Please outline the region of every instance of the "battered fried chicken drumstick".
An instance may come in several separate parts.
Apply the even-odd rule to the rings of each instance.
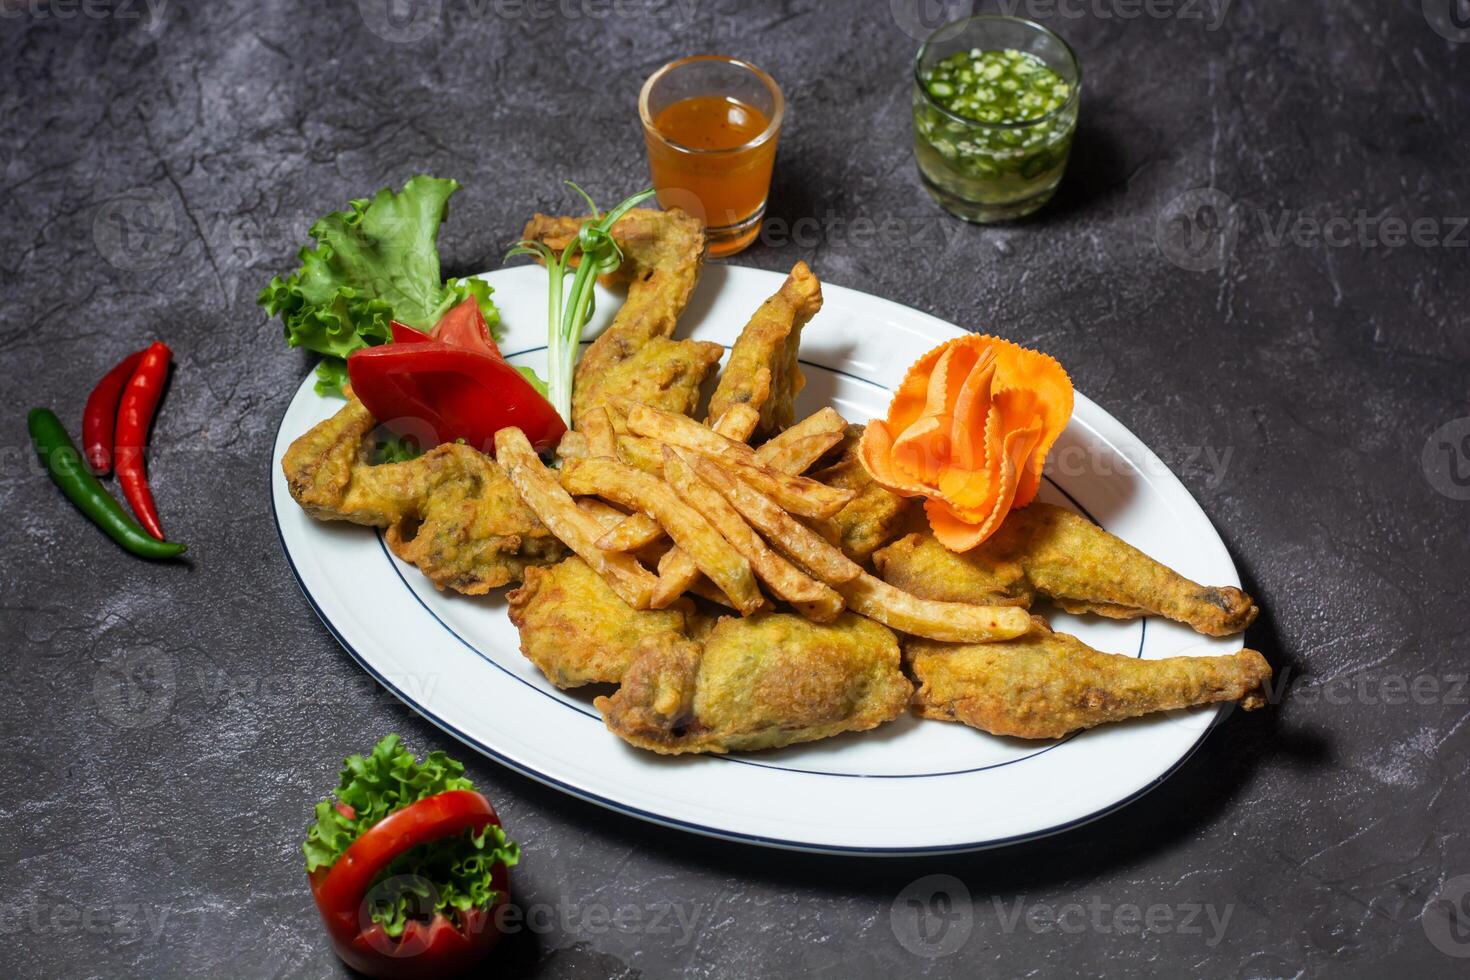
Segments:
[[[854,491],[856,495],[842,510],[829,519],[811,522],[813,527],[854,561],[865,565],[877,549],[890,542],[909,526],[910,518],[919,513],[919,500],[898,496],[872,480],[857,457],[857,446],[865,427],[859,425],[849,425],[845,433],[841,455],[836,462],[812,474],[813,478],[832,487]]]
[[[772,748],[872,728],[898,716],[909,702],[913,689],[902,673],[895,634],[878,624],[848,612],[831,624],[816,624],[796,615],[771,613],[741,619],[721,618],[702,646],[692,641],[650,643],[631,661],[617,694],[595,700],[610,731],[635,746],[664,754],[719,752]]]
[[[705,246],[703,223],[680,210],[633,209],[621,218],[610,231],[625,256],[621,267],[607,279],[609,284],[627,284],[627,298],[607,329],[586,350],[576,368],[573,398],[573,422],[577,425],[584,414],[615,396],[624,396],[674,412],[690,415],[697,405],[700,385],[722,356],[723,346],[708,342],[670,339],[700,275]],[[557,217],[536,214],[526,225],[521,238],[540,241],[559,253],[567,247],[587,218]]]
[[[881,576],[893,585],[936,599],[1029,606],[1037,594],[1049,597],[1064,610],[1126,620],[1153,613],[1186,624],[1205,635],[1224,636],[1243,631],[1259,612],[1252,599],[1236,587],[1206,587],[1190,581],[1077,514],[1039,502],[1011,512],[995,535],[970,552],[956,555],[927,534],[910,534],[873,556]]]
[[[621,680],[631,660],[644,644],[683,642],[695,619],[694,605],[685,598],[664,609],[635,610],[621,599],[581,558],[574,556],[548,568],[527,568],[522,586],[507,594],[510,619],[519,630],[521,651],[555,685],[565,689],[593,683],[615,683]]]
[[[477,595],[520,580],[527,567],[555,562],[567,551],[525,504],[496,461],[467,446],[446,443],[410,461],[370,466],[371,434],[377,423],[361,402],[353,398],[335,415],[312,428],[289,446],[282,463],[291,496],[318,520],[343,520],[387,529],[384,537],[395,554],[418,567],[437,587]]]
[[[1020,638],[991,644],[954,645],[913,638],[904,643],[905,660],[920,686],[914,701],[915,712],[927,718],[960,722],[992,734],[1034,739],[1059,738],[1077,730],[1166,710],[1224,701],[1238,701],[1248,710],[1263,707],[1271,670],[1260,653],[1249,649],[1227,656],[1176,657],[1150,661],[1096,651],[1071,635],[1052,632],[1038,621],[1034,631]]]
[[[748,322],[733,347],[710,403],[708,417],[711,424],[734,405],[747,404],[760,412],[760,420],[754,435],[760,438],[772,436],[790,426],[795,420],[794,399],[806,383],[797,360],[802,327],[821,309],[822,299],[820,283],[804,262],[797,262],[778,292],[765,300]]]

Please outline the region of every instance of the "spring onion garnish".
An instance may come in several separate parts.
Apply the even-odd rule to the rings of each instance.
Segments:
[[[583,329],[594,311],[594,287],[597,277],[616,271],[623,261],[623,254],[609,232],[611,228],[627,211],[655,194],[651,187],[625,199],[606,214],[601,213],[588,194],[571,180],[566,183],[587,202],[592,218],[581,226],[577,236],[559,256],[543,242],[527,240],[518,241],[505,258],[528,254],[543,260],[548,272],[548,398],[567,424],[571,425],[571,407],[574,372]],[[574,269],[570,288],[566,288],[565,279]]]

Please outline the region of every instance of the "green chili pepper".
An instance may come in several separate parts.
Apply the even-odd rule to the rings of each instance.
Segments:
[[[30,411],[27,420],[30,437],[43,465],[59,488],[86,516],[101,528],[115,541],[131,553],[148,559],[164,559],[176,557],[187,549],[184,544],[154,539],[129,515],[84,464],[74,444],[55,414],[48,409],[37,408]]]

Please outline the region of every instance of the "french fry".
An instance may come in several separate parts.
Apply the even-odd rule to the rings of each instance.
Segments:
[[[636,609],[647,609],[658,579],[630,555],[606,552],[596,547],[594,542],[602,533],[599,523],[579,507],[546,467],[519,428],[507,427],[496,432],[496,458],[527,505],[553,534],[587,562],[625,602]]]
[[[635,552],[656,542],[665,536],[663,529],[657,522],[642,513],[635,513],[624,517],[615,525],[604,532],[597,542],[598,547],[608,551],[619,552]]]
[[[581,497],[574,500],[578,507],[594,519],[605,532],[615,527],[629,516],[623,511],[595,497]]]
[[[616,458],[618,454],[618,448],[616,435],[610,415],[604,407],[600,406],[583,414],[579,425],[586,437],[589,456]]]
[[[939,641],[962,643],[981,643],[1012,639],[1029,632],[1032,617],[1027,609],[1011,606],[995,606],[926,600],[892,586],[866,573],[857,577],[835,587],[846,597],[849,607],[854,611],[898,631]]]
[[[625,462],[653,475],[662,475],[661,447],[652,440],[637,436],[623,435],[615,445],[623,447],[624,452],[608,454],[595,451],[593,415],[600,414],[607,420],[608,432],[612,432],[612,425],[605,408],[600,408],[584,417],[583,423],[594,451],[589,455],[618,455]],[[640,513],[627,516],[620,527],[609,530],[598,543],[605,550],[634,552],[653,544],[663,537],[663,531],[657,522]],[[729,438],[745,440],[759,422],[759,412],[746,405],[735,405],[714,424],[714,430]],[[660,458],[656,460],[641,458],[656,452]],[[641,457],[636,464],[629,459],[630,454]]]
[[[788,511],[799,516],[822,519],[832,517],[854,498],[855,491],[830,487],[811,479],[780,472],[772,468],[743,460],[727,457],[721,460],[738,478],[772,499]]]
[[[726,596],[708,579],[696,570],[692,583],[683,591],[700,597],[734,610],[731,600]],[[668,554],[676,554],[688,561],[687,557],[683,552],[673,549]],[[658,568],[664,568],[661,561]]]
[[[844,437],[848,423],[833,409],[828,406],[800,421],[764,443],[754,452],[759,463],[777,470],[794,475],[803,473]]]
[[[830,408],[826,408],[801,421],[756,449],[753,455],[756,462],[793,475],[805,470],[843,438],[847,424],[839,414]],[[659,586],[654,601],[667,602],[682,592],[694,589],[701,577],[696,566],[676,548],[665,554],[659,566]],[[730,430],[714,434],[734,438],[733,426],[739,417],[728,411],[716,422],[717,427],[731,426]],[[717,440],[706,440],[702,437],[690,436],[716,446],[724,445]]]
[[[844,437],[840,433],[836,435],[820,434],[811,435],[777,444],[775,439],[763,444],[757,449],[757,460],[765,466],[783,473],[798,475],[806,472]]]
[[[749,561],[755,574],[768,585],[774,594],[798,607],[807,617],[819,622],[830,622],[838,616],[845,604],[837,592],[803,573],[771,550],[725,498],[717,490],[695,474],[687,460],[671,447],[664,446],[664,471],[667,482],[682,498],[703,515],[728,542]],[[653,601],[657,602],[668,578],[661,561],[660,582]]]
[[[617,437],[617,458],[624,463],[656,477],[661,475],[662,458],[660,444],[655,440],[627,433],[619,433]]]
[[[720,535],[699,512],[686,503],[663,481],[619,462],[602,458],[569,461],[561,472],[562,487],[571,494],[598,496],[623,506],[640,511],[657,520],[682,551],[686,552],[702,572],[724,592],[745,616],[764,606],[765,601],[756,582],[749,562]]]
[[[624,399],[619,404],[626,413],[630,432],[681,448],[691,449],[711,455],[722,457],[730,456],[750,460],[755,459],[755,452],[744,443],[729,438],[687,417]]]
[[[745,443],[760,423],[760,412],[746,403],[737,403],[732,405],[712,423],[711,428],[716,432],[732,440]]]
[[[743,482],[719,461],[704,455],[692,455],[687,458],[697,474],[717,489],[752,526],[759,530],[772,545],[823,582],[833,586],[851,580],[862,574],[862,569],[821,537],[797,521],[771,499]]]
[[[562,437],[558,444],[556,452],[560,458],[581,458],[590,455],[587,439],[584,433],[569,429]]]

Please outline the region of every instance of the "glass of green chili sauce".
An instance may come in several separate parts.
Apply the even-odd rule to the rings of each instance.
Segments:
[[[1035,22],[1007,16],[973,16],[938,29],[921,47],[916,58],[913,118],[916,160],[926,189],[948,211],[971,222],[988,223],[1019,218],[1033,213],[1051,199],[1065,169],[1078,116],[1081,86],[1081,68],[1073,51],[1059,36]]]

